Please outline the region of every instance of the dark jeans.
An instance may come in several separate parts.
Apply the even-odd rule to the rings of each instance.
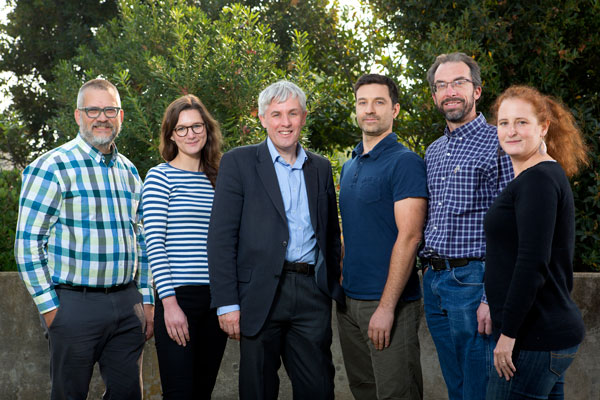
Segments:
[[[155,317],[155,340],[164,399],[210,399],[215,383],[227,341],[227,335],[220,329],[215,310],[210,308],[210,292],[208,284],[199,286],[183,286],[175,289],[178,304],[187,317],[190,340],[185,347],[179,345],[168,336],[164,319],[164,308],[162,302],[158,299],[156,304]]]
[[[513,353],[513,360],[516,370],[515,375],[508,381],[504,378],[500,378],[496,372],[490,378],[487,390],[486,400],[508,400],[531,399],[547,399],[560,400],[564,399],[564,374],[574,359],[579,346],[575,346],[567,349],[555,351],[529,351],[521,350]]]
[[[145,320],[141,295],[133,283],[128,288],[114,293],[82,292],[56,288],[60,304],[55,318],[48,331],[50,354],[51,358],[52,400],[86,400],[95,362],[99,363],[101,376],[106,386],[106,391],[103,398],[107,400],[134,400],[142,398],[142,378],[141,371],[143,346],[145,342]]]
[[[331,317],[331,299],[316,286],[315,277],[291,272],[284,272],[267,321],[257,336],[252,337],[242,336],[240,348],[241,355],[240,366],[240,400],[268,400],[277,399],[279,387],[278,370],[282,359],[292,384],[294,400],[332,400],[334,396],[334,369],[330,347],[332,342]]]

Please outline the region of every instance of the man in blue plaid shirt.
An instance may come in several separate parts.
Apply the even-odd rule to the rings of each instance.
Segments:
[[[79,127],[79,135],[69,142],[41,156],[24,170],[15,247],[15,253],[20,275],[40,312],[48,336],[51,362],[52,399],[86,399],[95,362],[99,363],[101,374],[106,386],[105,399],[142,399],[141,361],[144,343],[153,334],[153,291],[140,222],[142,217],[139,207],[142,185],[137,169],[131,162],[117,151],[114,141],[120,130],[124,115],[116,87],[106,80],[94,79],[80,87],[74,114]]]
[[[430,145],[426,152],[427,181],[429,193],[428,218],[425,230],[425,243],[420,253],[423,270],[424,304],[428,327],[435,344],[450,400],[484,400],[488,380],[492,367],[491,321],[483,290],[485,246],[483,223],[484,215],[495,198],[514,176],[508,155],[500,155],[496,128],[488,124],[483,115],[476,112],[476,104],[482,93],[480,68],[472,58],[462,52],[439,55],[427,74],[435,105],[444,116],[447,124],[443,135]]]

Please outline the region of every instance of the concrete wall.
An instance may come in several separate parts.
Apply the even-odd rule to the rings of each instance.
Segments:
[[[0,279],[0,400],[25,400],[49,398],[49,360],[46,340],[34,305],[16,272],[2,272]],[[587,329],[587,336],[574,363],[567,372],[566,399],[585,400],[596,400],[600,398],[600,317],[600,274],[587,274],[576,274],[575,287],[573,295],[582,311]],[[423,317],[420,330],[423,374],[426,400],[441,400],[447,398],[435,350]],[[237,399],[237,379],[239,350],[237,342],[229,341],[213,397],[217,400]],[[144,357],[144,383],[145,399],[160,399],[160,383],[154,343],[150,341],[146,346]],[[335,321],[334,322],[334,337],[332,349],[336,371],[336,398],[341,400],[352,399],[348,386],[343,365]],[[100,399],[103,391],[103,385],[96,370],[91,386],[90,399]],[[282,369],[280,374],[282,378],[280,399],[292,399],[290,385]]]

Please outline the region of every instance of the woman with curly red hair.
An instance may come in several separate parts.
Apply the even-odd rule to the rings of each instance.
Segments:
[[[587,163],[586,149],[580,132],[570,111],[558,101],[528,86],[512,86],[499,96],[492,109],[496,117],[500,146],[511,158],[515,177],[497,198],[486,214],[484,222],[487,246],[486,257],[485,287],[491,313],[494,338],[497,342],[494,352],[494,367],[499,375],[490,377],[486,399],[563,399],[564,373],[571,363],[584,336],[584,326],[581,314],[570,295],[573,285],[573,260],[575,233],[574,201],[568,178],[576,173],[580,166]]]

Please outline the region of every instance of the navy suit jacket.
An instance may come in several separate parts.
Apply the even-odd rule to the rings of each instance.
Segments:
[[[240,322],[241,333],[246,336],[254,336],[262,329],[271,308],[282,273],[289,237],[288,227],[283,202],[275,169],[266,141],[259,144],[235,148],[222,156],[216,186],[208,238],[208,257],[212,307],[217,307],[239,304],[241,309]],[[339,302],[344,303],[343,292],[339,284],[340,268],[340,232],[335,191],[330,162],[325,158],[307,151],[307,158],[303,166],[311,220],[319,250],[315,277],[318,287],[327,295]]]

